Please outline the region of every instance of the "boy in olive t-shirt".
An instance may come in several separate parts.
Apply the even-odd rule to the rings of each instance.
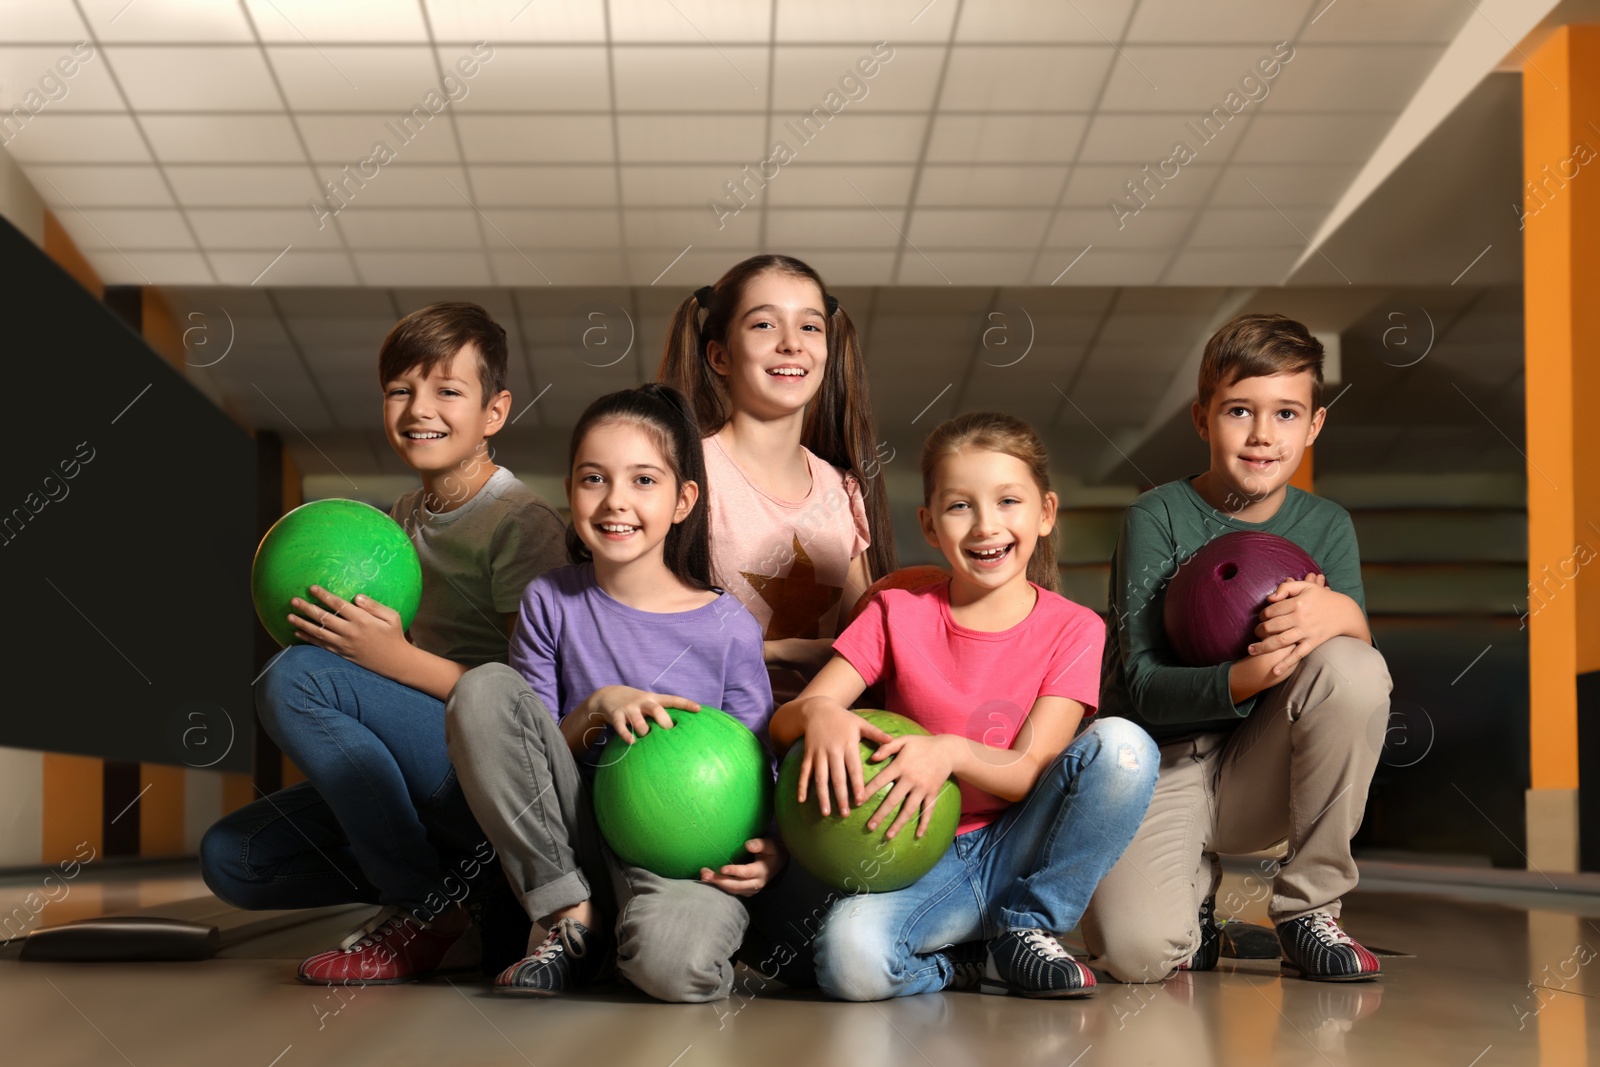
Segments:
[[[1209,471],[1149,490],[1130,505],[1112,562],[1110,615],[1102,672],[1101,715],[1125,715],[1146,729],[1162,748],[1155,795],[1134,841],[1097,889],[1083,921],[1084,936],[1099,965],[1124,982],[1160,981],[1178,970],[1211,970],[1220,955],[1214,901],[1221,874],[1217,854],[1257,852],[1287,840],[1287,857],[1267,867],[1273,891],[1269,907],[1288,972],[1315,980],[1346,981],[1376,978],[1379,961],[1338,927],[1341,897],[1358,883],[1349,843],[1360,823],[1387,721],[1390,678],[1367,625],[1356,538],[1350,516],[1339,506],[1287,484],[1322,426],[1322,347],[1303,325],[1278,315],[1242,315],[1221,328],[1206,345],[1192,417],[1212,456]],[[1165,588],[1179,566],[1211,539],[1232,531],[1259,531],[1286,537],[1307,551],[1322,573],[1279,585],[1263,613],[1246,657],[1210,668],[1180,665],[1162,626]]]

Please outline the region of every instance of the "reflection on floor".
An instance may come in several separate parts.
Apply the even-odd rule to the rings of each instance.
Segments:
[[[68,964],[20,962],[17,941],[0,950],[0,1058],[9,1063],[177,1065],[454,1064],[748,1064],[911,1065],[1048,1063],[1061,1066],[1320,1064],[1574,1067],[1589,1063],[1600,1036],[1600,896],[1369,882],[1345,903],[1345,924],[1372,946],[1404,953],[1384,957],[1385,975],[1379,982],[1339,985],[1280,978],[1274,962],[1224,960],[1220,972],[1175,978],[1159,986],[1104,985],[1090,1000],[1052,1003],[965,993],[940,994],[873,1004],[828,1004],[811,992],[782,989],[707,1005],[665,1005],[616,989],[543,1002],[492,998],[476,974],[408,986],[331,989],[298,985],[293,976],[298,959],[332,944],[369,909],[333,909],[287,928],[233,911],[208,897],[191,864],[84,870],[72,882],[43,885],[43,873],[0,879],[0,924],[11,918],[6,937],[96,914],[137,910],[210,919],[237,932],[216,959],[202,963]],[[1249,882],[1231,874],[1224,888],[1248,895]]]

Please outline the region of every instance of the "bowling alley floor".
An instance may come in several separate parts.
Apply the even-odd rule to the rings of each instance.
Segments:
[[[330,909],[312,914],[238,913],[207,895],[192,863],[84,870],[67,895],[43,906],[30,930],[104,913],[141,913],[204,919],[223,931],[223,948],[209,961],[124,964],[19,961],[17,941],[0,947],[0,1064],[297,1067],[314,1064],[479,1065],[639,1064],[654,1067],[805,1064],[940,1067],[967,1064],[1184,1067],[1295,1064],[1485,1067],[1514,1064],[1578,1067],[1600,1057],[1600,893],[1557,891],[1433,882],[1369,873],[1344,907],[1347,929],[1383,955],[1384,976],[1374,983],[1326,984],[1280,978],[1275,961],[1224,960],[1219,972],[1181,976],[1156,987],[1105,984],[1088,1000],[1053,1002],[951,992],[872,1004],[828,1003],[811,992],[775,987],[759,996],[701,1005],[664,1005],[630,992],[606,991],[541,1002],[491,997],[477,975],[418,984],[333,990],[294,981],[297,960],[334,943],[371,909]],[[9,914],[39,888],[42,874],[0,878],[0,914]],[[1223,893],[1244,884],[1232,873]]]

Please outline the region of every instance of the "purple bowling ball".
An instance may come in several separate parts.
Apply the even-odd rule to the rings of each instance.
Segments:
[[[1300,546],[1278,535],[1257,532],[1233,532],[1214,538],[1179,568],[1166,590],[1163,617],[1166,634],[1179,659],[1190,666],[1210,666],[1245,658],[1269,595],[1283,582],[1302,580],[1309,573],[1321,573],[1321,568]]]

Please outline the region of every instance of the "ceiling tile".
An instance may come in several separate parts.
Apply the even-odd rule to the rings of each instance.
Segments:
[[[314,42],[318,44],[345,41],[421,42],[427,39],[422,6],[412,0],[341,0],[337,4],[319,0],[244,0],[263,40],[271,42]]]
[[[1215,119],[1217,125],[1203,126],[1205,116],[1100,114],[1093,118],[1080,159],[1088,163],[1117,164],[1129,166],[1130,178],[1138,177],[1138,170],[1147,163],[1154,170],[1170,173],[1175,167],[1180,173],[1196,163],[1222,163],[1239,138],[1239,130],[1247,124],[1245,115],[1233,116],[1224,124]],[[1197,156],[1188,163],[1161,166],[1164,161],[1175,157],[1174,148],[1181,141]],[[1264,116],[1249,116],[1258,120]]]
[[[166,167],[166,173],[180,201],[187,207],[212,207],[254,205],[300,205],[302,210],[305,201],[320,192],[313,173],[306,165],[273,166],[181,165]]]
[[[1403,4],[1396,4],[1389,0],[1338,0],[1337,5],[1319,0],[1313,25],[1307,28],[1306,40],[1319,42],[1346,41],[1387,42],[1399,40],[1445,44],[1453,40],[1466,22],[1479,14],[1475,6],[1459,4],[1453,0],[1408,0]]]
[[[1269,201],[1280,207],[1335,204],[1360,169],[1354,165],[1279,165],[1268,163],[1234,164],[1224,171],[1210,202],[1214,206],[1254,206]]]
[[[1273,42],[1292,38],[1310,12],[1311,0],[1215,0],[1199,5],[1180,0],[1142,0],[1126,35],[1129,41],[1190,42],[1233,42],[1241,39]]]
[[[469,208],[416,210],[374,208],[357,204],[345,209],[339,216],[340,225],[354,250],[397,248],[412,250],[480,249],[482,245],[475,213]]]
[[[917,158],[929,120],[923,116],[895,116],[843,111],[824,125],[819,126],[807,116],[795,115],[774,128],[771,136],[791,148],[796,159],[808,163],[892,164],[909,162]]]
[[[806,114],[819,107],[842,107],[852,111],[895,110],[930,110],[934,105],[939,76],[946,50],[942,46],[899,46],[886,64],[865,45],[833,46],[787,46],[776,48],[773,107],[776,111]]]
[[[1276,209],[1263,202],[1254,207],[1221,208],[1213,207],[1203,213],[1188,240],[1189,247],[1249,247],[1299,244],[1303,247],[1309,244],[1320,222],[1327,214],[1327,208],[1292,207]]]
[[[417,107],[427,110],[423,100],[430,91],[441,100],[449,99],[449,87],[442,86],[432,49],[424,45],[383,47],[317,46],[297,44],[269,46],[266,52],[291,108],[301,113],[338,111],[395,112],[397,118]],[[457,82],[465,91],[469,100],[477,78]]]
[[[678,111],[764,111],[766,99],[767,48],[707,45],[691,46],[618,48],[612,51],[617,105],[619,110]],[[595,101],[604,105],[604,95]]]
[[[867,208],[857,209],[840,208],[827,210],[770,210],[767,219],[767,243],[776,247],[788,247],[892,249],[899,244],[900,238],[894,227],[901,226],[901,209],[896,209],[888,222],[877,212]]]
[[[431,116],[425,108],[416,114],[396,114],[391,118],[380,115],[323,115],[299,114],[298,124],[313,161],[338,167],[348,166],[365,176],[392,164],[383,162],[385,155],[392,155],[392,162],[418,163],[423,162],[445,163],[458,162],[459,157],[449,118],[443,113]],[[387,153],[378,148],[379,143],[387,147]]]
[[[74,7],[65,5],[45,5],[19,0],[12,0],[5,5],[6,37],[13,42],[33,42],[70,45],[75,42],[87,39],[91,35]]]
[[[177,282],[189,284],[211,284],[215,280],[202,255],[197,252],[132,250],[122,253],[111,250],[92,250],[84,253],[103,283],[110,285],[149,285],[154,278],[171,278]]]
[[[617,118],[621,163],[671,162],[676,163],[732,163],[757,165],[769,155],[764,145],[765,121],[762,117],[694,114],[665,114],[657,116],[622,115]],[[609,133],[607,129],[607,152],[605,158],[609,158]],[[729,178],[738,176],[730,171]]]
[[[28,119],[25,125],[16,125],[14,115],[5,125],[5,151],[24,164],[54,162],[68,163],[89,162],[97,163],[150,162],[150,157],[130,115],[82,115],[45,111]]]
[[[665,4],[649,0],[612,0],[609,6],[612,38],[620,42],[685,42],[766,41],[770,34],[772,5],[766,0],[678,0]]]
[[[933,285],[938,284],[969,285],[1020,284],[1025,280],[1034,258],[1033,252],[954,251],[946,249],[930,251],[924,247],[923,254],[909,248],[902,257],[897,284],[912,285]]]
[[[209,250],[242,249],[280,250],[291,240],[297,249],[339,249],[339,233],[330,225],[318,231],[306,209],[208,209],[190,210],[188,215],[202,245]]]
[[[596,120],[593,116],[497,116],[463,114],[456,119],[468,164],[499,163],[610,163],[614,159],[610,123]]]
[[[1139,200],[1165,208],[1193,206],[1206,201],[1208,193],[1217,178],[1219,166],[1196,161],[1182,166],[1161,167],[1161,160],[1136,166],[1128,163],[1106,164],[1080,164],[1073,169],[1063,201],[1068,206],[1094,206],[1106,210],[1114,198],[1131,207]],[[1128,183],[1136,183],[1136,191],[1129,192]]]
[[[935,119],[927,154],[928,162],[981,164],[1068,162],[1072,160],[1087,121],[1085,116],[938,115]]]
[[[149,115],[141,120],[157,155],[163,163],[299,163],[305,158],[286,115],[217,115]]]
[[[174,209],[102,209],[85,212],[72,210],[62,213],[57,217],[80,248],[163,249],[183,249],[194,250],[195,246],[180,212]]]
[[[1039,243],[1050,214],[1046,209],[1029,210],[917,208],[912,215],[906,237],[922,248],[1035,248]],[[1017,279],[1009,279],[1013,285]]]
[[[1097,251],[1152,249],[1169,249],[1180,241],[1197,213],[1196,209],[1147,206],[1134,213],[1113,212],[1108,207],[1063,209],[1058,213],[1046,239],[1049,247],[1067,249],[1080,249],[1092,243]]]
[[[1121,250],[1096,247],[1085,252],[1068,250],[1046,251],[1027,284],[1076,286],[1093,285],[1153,285],[1170,257],[1169,251]]]
[[[491,283],[488,261],[481,252],[444,251],[404,252],[356,253],[356,260],[367,284],[388,286],[426,284],[445,277],[464,285],[485,285]]]
[[[592,111],[604,115],[610,108],[610,90],[605,49],[600,47],[537,47],[514,45],[496,45],[492,59],[482,64],[477,75],[462,82],[468,94],[452,105],[461,114],[500,111]],[[447,68],[461,57],[452,47],[440,47],[439,58]]]
[[[0,85],[3,89],[8,122],[7,133],[15,128],[15,109],[61,112],[88,110],[122,110],[124,103],[113,82],[103,55],[85,42],[82,47],[55,45],[0,47]]]
[[[1392,43],[1378,47],[1370,44],[1327,46],[1296,44],[1294,56],[1277,79],[1269,83],[1270,95],[1261,102],[1264,110],[1341,113],[1362,112],[1396,113],[1405,107],[1444,51],[1443,46]]]
[[[240,6],[233,4],[198,4],[188,0],[138,0],[137,4],[123,0],[85,3],[87,16],[99,41],[109,44],[155,41],[161,42],[230,43],[249,44],[252,40],[249,24]],[[13,21],[9,11],[6,22]]]
[[[780,42],[812,41],[885,42],[890,49],[902,42],[943,42],[949,39],[955,6],[922,0],[890,0],[864,5],[853,0],[777,0],[776,36]]]
[[[425,0],[435,39],[442,41],[493,41],[498,54],[500,41],[525,40],[554,41],[603,41],[605,37],[605,0],[519,0],[508,8],[483,3],[479,0]]]
[[[273,110],[283,106],[259,50],[252,46],[219,45],[205,48],[125,45],[108,48],[108,62],[114,69],[132,108],[142,114],[163,111],[205,111]]]
[[[1091,110],[1103,82],[1107,65],[1116,55],[1109,46],[1074,45],[997,47],[970,45],[956,48],[951,58],[939,104],[942,110],[982,109],[987,110],[1048,111]]]
[[[173,202],[157,167],[151,166],[60,166],[40,165],[28,168],[28,178],[45,202],[58,211],[73,204],[81,208],[105,206],[124,207],[171,207]]]
[[[697,248],[741,248],[755,242],[754,227],[727,226],[718,230],[714,214],[703,208],[685,209],[628,209],[624,212],[629,246],[641,249],[679,249],[691,243]]]
[[[572,206],[615,206],[617,199],[614,169],[608,166],[503,166],[470,167],[470,172],[478,205],[483,208],[511,206],[549,207]]]
[[[1100,43],[1119,40],[1136,0],[1075,0],[1068,4],[1042,3],[1020,4],[1012,0],[967,0],[962,6],[957,40],[964,43],[996,41],[1017,42]]]
[[[998,204],[1010,206],[1052,206],[1061,192],[1062,172],[1060,166],[968,166],[930,165],[923,169],[918,186],[918,205],[937,207],[981,207]]]
[[[529,251],[542,248],[560,248],[572,250],[596,249],[620,245],[617,211],[610,209],[572,208],[555,210],[501,209],[485,212],[489,246],[497,250],[511,251],[519,247]]]
[[[860,166],[796,163],[782,169],[764,192],[770,207],[821,206],[857,207],[875,203],[881,210],[900,209],[909,198],[914,170],[913,166]]]
[[[223,285],[249,286],[254,283],[276,286],[353,286],[358,283],[347,256],[341,252],[308,251],[293,248],[274,263],[275,252],[214,252],[210,257]]]
[[[1215,107],[1226,107],[1225,99],[1230,92],[1235,93],[1240,109],[1268,100],[1278,84],[1290,82],[1289,71],[1299,72],[1293,63],[1280,69],[1276,81],[1263,81],[1256,66],[1258,59],[1274,57],[1270,46],[1252,44],[1202,47],[1191,45],[1151,46],[1127,45],[1113,65],[1101,107],[1105,111],[1135,111],[1203,115]],[[1260,100],[1250,100],[1252,92]]]

